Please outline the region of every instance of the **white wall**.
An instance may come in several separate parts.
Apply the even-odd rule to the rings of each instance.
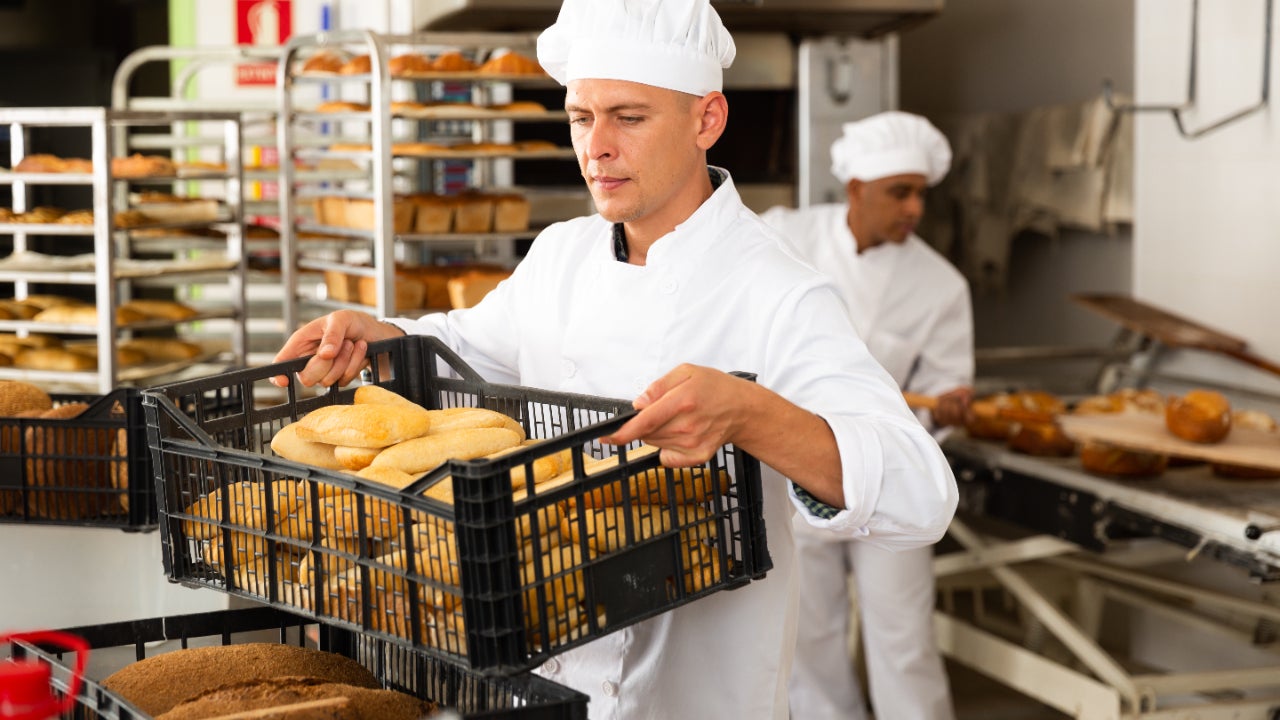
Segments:
[[[1134,290],[1137,297],[1246,339],[1258,354],[1280,359],[1280,326],[1275,321],[1280,290],[1276,280],[1280,265],[1280,115],[1272,107],[1192,141],[1180,137],[1168,114],[1144,114],[1138,118],[1136,141],[1136,212],[1134,242]],[[1257,102],[1260,92],[1263,0],[1200,3],[1200,101],[1187,123],[1195,129]],[[1185,93],[1189,0],[1136,0],[1136,97],[1146,103],[1181,102]],[[1273,39],[1272,96],[1276,95],[1275,45],[1280,39]]]

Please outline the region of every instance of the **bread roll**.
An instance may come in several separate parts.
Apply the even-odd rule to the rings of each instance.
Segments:
[[[117,157],[111,159],[111,172],[114,177],[121,178],[134,178],[156,176],[173,176],[177,174],[177,170],[172,160],[163,156],[134,154],[128,157]]]
[[[508,52],[491,58],[480,67],[478,72],[486,74],[543,74],[543,69],[535,60],[515,52]]]
[[[261,717],[283,720],[320,720],[326,718],[340,718],[344,720],[417,720],[435,712],[434,704],[397,691],[353,686],[312,677],[297,676],[260,679],[223,685],[186,700],[160,716],[156,720],[200,720],[223,717],[255,710],[264,711],[279,708]],[[322,704],[326,700],[336,700],[336,704]],[[292,711],[286,707],[302,705]]]
[[[343,469],[358,471],[368,467],[380,452],[382,448],[372,448],[341,446],[333,446],[333,455]]]
[[[657,468],[626,477],[627,493],[623,493],[623,481],[616,482],[588,493],[582,498],[586,507],[603,507],[623,504],[628,497],[631,503],[667,505],[671,503],[684,504],[699,504],[723,495],[729,491],[730,479],[725,471],[712,472],[704,467],[688,468]],[[584,469],[589,476],[617,465],[618,456],[611,457],[585,464]],[[673,487],[668,487],[667,477],[669,473],[672,477]],[[636,457],[635,452],[628,457]],[[570,467],[568,474],[573,474]]]
[[[1104,475],[1136,478],[1156,476],[1163,473],[1168,464],[1168,458],[1164,455],[1124,449],[1102,442],[1090,441],[1081,444],[1079,455],[1081,465],[1086,471]]]
[[[1224,396],[1217,392],[1205,390],[1193,390],[1181,397],[1173,397],[1169,399],[1166,408],[1166,425],[1172,434],[1187,441],[1206,444],[1217,443],[1224,439],[1231,430],[1231,406]]]
[[[476,64],[464,56],[461,52],[455,51],[448,51],[441,54],[434,59],[432,63],[432,70],[436,72],[468,72],[476,69]]]
[[[33,318],[34,322],[56,323],[76,325],[94,325],[97,321],[97,307],[92,305],[59,305],[43,310]],[[144,314],[136,310],[121,306],[116,309],[114,322],[118,325],[126,325],[151,319]]]
[[[204,348],[197,343],[174,338],[147,338],[135,338],[121,342],[119,347],[140,352],[151,362],[179,362],[197,359],[205,353]]]
[[[329,444],[304,440],[297,436],[297,423],[291,423],[278,430],[271,440],[270,447],[280,457],[307,465],[327,469],[341,470],[346,467],[336,458],[333,445]]]
[[[407,53],[391,58],[388,62],[388,68],[390,75],[395,76],[418,73],[429,72],[433,69],[433,62],[426,56],[415,53]]]
[[[279,480],[270,484],[271,490],[272,513],[268,512],[267,484],[248,481],[237,482],[214,490],[186,507],[183,513],[199,519],[183,519],[182,524],[183,532],[190,538],[206,540],[216,536],[220,529],[219,523],[224,522],[234,527],[264,531],[271,525],[274,532],[300,540],[309,540],[311,536],[310,505],[306,484],[290,480]],[[224,512],[224,494],[226,507]]]
[[[523,426],[511,417],[499,412],[480,408],[448,408],[428,411],[431,416],[431,433],[436,434],[456,430],[474,428],[505,428],[520,435],[519,442],[525,441],[525,432]],[[495,448],[495,451],[504,448]]]
[[[332,50],[321,50],[308,58],[301,67],[301,73],[338,73],[346,61],[342,55]]]
[[[0,306],[10,313],[14,319],[30,319],[34,317],[38,314],[41,308],[32,303],[22,300],[4,299],[0,299]]]
[[[701,506],[692,505],[659,506],[638,504],[631,506],[632,536],[628,538],[625,520],[626,507],[605,507],[566,512],[561,521],[560,529],[562,537],[567,537],[573,545],[584,541],[598,554],[613,552],[672,530],[670,509],[675,511],[684,543],[715,538],[718,533],[713,516]]]
[[[1007,442],[1010,449],[1029,455],[1047,457],[1068,457],[1076,451],[1075,442],[1068,437],[1056,423],[1020,423],[1017,428],[1010,436]]]
[[[387,388],[376,385],[363,385],[356,388],[354,395],[354,404],[386,404],[399,405],[413,409],[423,409],[420,405]]]
[[[297,422],[297,434],[300,439],[352,447],[383,448],[425,435],[431,428],[433,418],[425,409],[389,404],[358,404],[354,405],[333,405],[315,410]]]
[[[286,676],[303,676],[374,689],[380,687],[377,678],[359,663],[339,655],[289,645],[269,643],[247,643],[228,646],[175,650],[136,662],[119,670],[102,681],[104,687],[120,695],[146,713],[155,716],[166,712],[187,699],[224,685],[266,678]]]
[[[360,538],[362,526],[364,537],[389,540],[398,537],[402,531],[402,514],[396,504],[369,496],[358,498],[356,493],[334,486],[326,485],[319,488],[320,521],[327,538]]]
[[[135,349],[118,346],[116,352],[116,363],[118,367],[131,367],[145,363],[148,359],[145,353]],[[94,343],[80,343],[66,346],[65,350],[94,359],[95,363],[98,356],[98,345]]]
[[[61,305],[86,305],[83,301],[71,297],[51,294],[33,294],[21,299],[21,302],[33,305],[42,310]]]
[[[371,72],[371,56],[367,54],[364,54],[354,57],[343,65],[339,70],[339,74],[363,74]]]
[[[13,172],[48,173],[59,173],[64,171],[65,164],[60,157],[50,154],[32,154],[24,156],[13,168]]]
[[[506,428],[483,427],[455,430],[423,436],[388,447],[373,460],[371,467],[391,467],[412,475],[420,475],[451,459],[470,460],[516,445],[523,440],[522,436]]]
[[[177,321],[186,320],[198,316],[200,312],[184,303],[168,300],[146,299],[133,299],[122,304],[120,308],[134,311],[148,318]]]

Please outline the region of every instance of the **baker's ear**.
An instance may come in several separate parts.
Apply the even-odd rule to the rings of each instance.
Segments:
[[[693,110],[696,114],[699,123],[698,127],[697,142],[698,147],[704,151],[710,149],[718,140],[726,128],[728,110],[726,97],[720,91],[713,91],[695,100]]]

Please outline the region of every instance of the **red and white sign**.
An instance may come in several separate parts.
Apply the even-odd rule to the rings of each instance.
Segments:
[[[275,47],[284,45],[292,33],[292,0],[236,0],[235,6],[236,20],[236,44]],[[251,63],[238,65],[236,69],[236,85],[275,85],[276,63]]]

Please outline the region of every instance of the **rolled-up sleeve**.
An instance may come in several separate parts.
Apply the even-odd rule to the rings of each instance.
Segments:
[[[934,543],[944,534],[959,501],[954,475],[938,443],[911,413],[893,379],[876,362],[854,332],[843,307],[830,286],[815,286],[799,290],[780,311],[771,327],[769,372],[760,379],[787,399],[823,418],[834,433],[841,460],[845,507],[829,512],[814,512],[811,500],[793,486],[788,489],[793,504],[810,525],[892,550],[905,549]]]

